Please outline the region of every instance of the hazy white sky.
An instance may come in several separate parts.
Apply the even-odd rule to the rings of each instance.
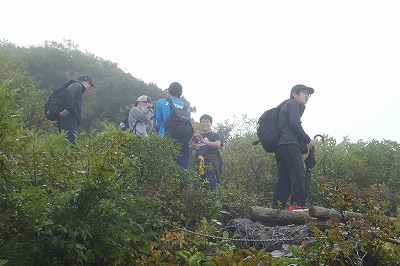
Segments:
[[[183,85],[184,95],[198,111],[193,117],[197,119],[206,112],[214,117],[214,124],[246,113],[251,118],[258,118],[265,110],[277,105],[289,96],[290,88],[299,83],[313,87],[315,91],[302,118],[304,128],[309,135],[327,134],[340,141],[347,135],[352,141],[389,139],[400,142],[399,102],[400,92],[400,1],[353,0],[323,1],[319,0],[307,1],[292,0],[284,1],[227,1],[223,0],[185,1],[148,0],[144,1],[88,1],[12,0],[3,5],[0,21],[0,37],[20,46],[41,45],[47,40],[61,42],[65,39],[71,39],[82,50],[86,50],[102,58],[118,63],[121,68],[147,83],[153,82],[163,89],[176,80]]]

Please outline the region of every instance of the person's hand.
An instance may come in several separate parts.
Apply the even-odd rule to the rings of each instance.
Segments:
[[[199,148],[198,144],[197,144],[193,142],[190,146],[190,150],[194,150],[199,149]]]
[[[70,112],[69,111],[65,109],[65,111],[64,109],[61,113],[60,111],[60,116],[63,117],[67,116]]]
[[[316,146],[317,148],[318,142],[319,144],[318,140],[314,139],[311,139],[309,143],[309,145],[315,148]]]
[[[204,138],[200,135],[196,136],[196,137],[200,143],[205,143],[205,142]]]

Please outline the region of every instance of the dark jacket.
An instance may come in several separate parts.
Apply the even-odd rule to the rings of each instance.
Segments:
[[[79,81],[72,83],[67,89],[65,99],[66,109],[70,112],[68,116],[72,116],[76,118],[78,122],[78,125],[80,125],[81,121],[82,98],[82,96],[86,89]]]
[[[288,144],[294,144],[300,147],[300,142],[308,143],[310,142],[310,138],[305,132],[302,127],[300,119],[305,110],[305,106],[300,104],[295,99],[291,99],[286,102],[283,106],[279,115],[279,124],[282,128],[280,137],[277,146]]]

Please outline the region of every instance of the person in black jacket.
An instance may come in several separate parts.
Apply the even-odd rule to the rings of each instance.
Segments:
[[[305,106],[315,89],[299,84],[293,87],[290,94],[290,99],[283,105],[279,115],[279,124],[282,129],[275,153],[275,157],[277,165],[277,182],[274,190],[272,208],[285,208],[290,196],[291,196],[291,204],[288,210],[295,211],[305,211],[309,210],[305,206],[306,201],[305,184],[306,175],[302,156],[301,147],[303,143],[316,147],[317,141],[309,137],[305,132],[302,127],[300,119],[305,110]]]
[[[58,129],[61,132],[63,129],[66,133],[66,137],[71,143],[75,143],[76,134],[78,127],[81,123],[82,96],[85,91],[90,88],[94,86],[92,82],[92,77],[85,75],[81,76],[77,79],[78,80],[67,87],[65,99],[65,104],[66,108],[60,113],[60,118],[57,123]]]

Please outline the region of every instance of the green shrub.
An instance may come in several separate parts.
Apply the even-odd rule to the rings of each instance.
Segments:
[[[140,260],[149,246],[157,246],[162,243],[160,239],[172,221],[181,223],[199,220],[202,216],[210,218],[218,216],[220,204],[212,197],[203,197],[209,192],[202,187],[197,174],[193,171],[186,171],[177,166],[173,159],[177,152],[177,146],[169,139],[162,139],[156,136],[140,138],[105,124],[103,132],[81,133],[78,137],[77,145],[72,147],[64,138],[62,134],[48,135],[41,131],[24,130],[18,113],[18,109],[13,102],[18,92],[8,90],[6,84],[2,86],[0,102],[2,114],[0,119],[1,129],[0,160],[1,164],[0,195],[2,199],[0,205],[0,259],[7,261],[11,265],[21,265],[110,264],[133,263]]]
[[[79,134],[76,145],[72,145],[61,135],[28,128],[24,125],[24,114],[17,105],[19,90],[12,90],[10,81],[0,85],[0,265],[124,265],[196,265],[200,259],[212,265],[264,263],[274,265],[285,265],[289,263],[340,265],[355,265],[362,262],[368,265],[392,265],[399,261],[397,239],[400,227],[398,219],[394,220],[399,203],[397,178],[399,171],[398,143],[388,141],[351,143],[346,140],[339,144],[330,138],[316,150],[317,165],[313,171],[313,188],[309,202],[335,208],[341,212],[350,210],[362,212],[366,218],[362,223],[354,220],[332,221],[332,229],[325,231],[314,229],[315,241],[310,247],[291,247],[300,259],[272,258],[266,250],[244,249],[239,250],[229,241],[208,236],[228,237],[226,232],[221,232],[217,221],[228,222],[231,218],[248,217],[250,205],[268,206],[275,179],[274,154],[266,154],[261,147],[250,145],[256,136],[249,129],[253,122],[244,119],[245,129],[228,138],[222,153],[224,165],[220,186],[214,192],[206,189],[196,170],[183,170],[173,162],[179,147],[170,139],[153,135],[148,138],[139,138],[103,122],[101,131],[83,132]],[[221,127],[225,133],[231,132],[229,126]]]

